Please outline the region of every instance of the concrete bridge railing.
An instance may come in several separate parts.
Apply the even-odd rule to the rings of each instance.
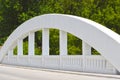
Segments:
[[[78,55],[74,56],[6,56],[3,61],[2,63],[5,64],[15,65],[22,66],[34,67],[41,68],[55,69],[60,70],[66,70],[75,71],[88,72],[103,73],[113,74],[117,74],[117,72],[115,68],[106,60],[101,56],[88,56],[84,57],[81,55],[78,56]]]

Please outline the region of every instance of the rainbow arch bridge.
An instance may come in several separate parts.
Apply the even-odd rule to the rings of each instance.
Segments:
[[[8,38],[2,47],[0,51],[0,60],[1,64],[6,64],[22,66],[27,66],[45,68],[55,69],[62,70],[78,71],[85,72],[105,73],[113,74],[117,74],[120,70],[120,36],[116,33],[105,27],[93,21],[80,17],[70,15],[60,14],[46,14],[41,16],[37,16],[29,20],[28,20],[22,24],[15,30],[13,32]],[[67,32],[68,32],[72,34],[82,40],[82,55],[67,55]],[[49,28],[59,29],[59,34],[60,34],[59,38],[60,50],[60,55],[49,55]],[[34,46],[35,40],[35,32],[39,30],[42,30],[42,55],[40,56],[35,55],[35,44]],[[23,55],[23,39],[27,37],[28,35],[28,55]],[[91,47],[92,47],[98,51],[101,55],[91,55]],[[13,51],[16,46],[17,46],[17,55],[13,55]]]

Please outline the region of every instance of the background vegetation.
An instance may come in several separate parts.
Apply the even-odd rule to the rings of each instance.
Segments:
[[[79,16],[90,19],[99,23],[111,29],[119,34],[120,34],[120,0],[0,0],[0,45],[2,46],[4,42],[7,38],[13,31],[15,29],[22,23],[27,20],[35,16],[41,15],[43,14],[54,13],[69,14]],[[70,34],[68,34],[68,53],[71,54],[80,54],[82,53],[81,44],[81,40],[77,38]],[[50,53],[51,55],[55,55],[59,54],[59,43],[58,45],[59,39],[59,34],[58,30],[52,29],[50,31],[50,44],[53,44],[51,45],[50,46]],[[41,54],[42,43],[41,40],[42,40],[41,31],[39,31],[35,33],[37,36],[35,38],[36,41],[35,46],[36,48],[35,53],[37,54]],[[27,39],[25,39],[24,42],[24,54],[28,54],[27,49],[28,48]],[[93,48],[92,50],[93,54],[99,54]]]

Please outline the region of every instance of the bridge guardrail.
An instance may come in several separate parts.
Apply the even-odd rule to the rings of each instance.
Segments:
[[[75,56],[71,55],[69,56],[6,56],[3,61],[3,64],[17,65],[24,66],[38,67],[43,68],[58,69],[64,70],[77,71],[88,72],[103,73],[116,74],[117,71],[116,70],[110,63],[101,56],[85,56],[84,59],[82,55],[78,56],[79,55]]]

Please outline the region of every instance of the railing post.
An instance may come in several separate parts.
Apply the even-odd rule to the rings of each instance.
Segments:
[[[21,39],[17,41],[18,47],[17,45],[18,50],[17,51],[18,55],[23,55],[23,39]]]
[[[67,32],[61,31],[60,29],[60,55],[67,55]]]
[[[30,32],[29,34],[29,38],[28,43],[29,41],[28,46],[28,52],[29,54],[27,55],[34,55],[34,52],[35,48],[34,50],[35,46],[34,48],[35,38],[35,33],[34,32]]]
[[[48,56],[49,54],[49,29],[48,28],[44,28],[42,31],[42,55],[44,56]]]

